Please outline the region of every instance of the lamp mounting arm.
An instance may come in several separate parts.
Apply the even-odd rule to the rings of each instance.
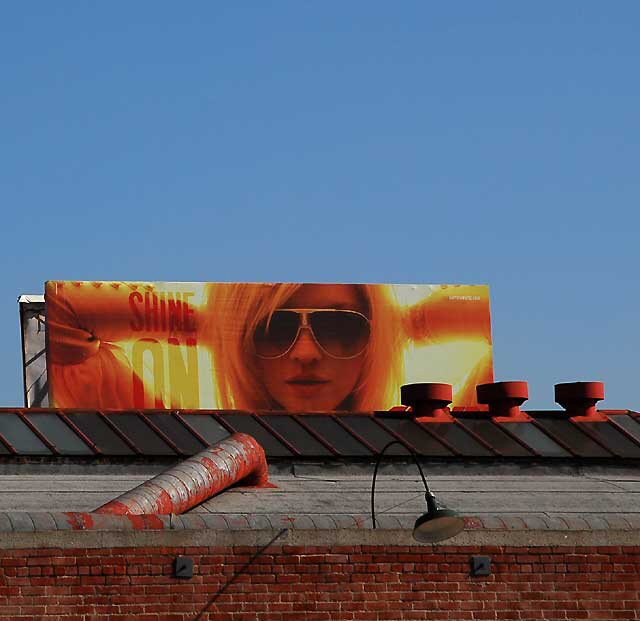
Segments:
[[[375,516],[375,508],[374,504],[376,479],[378,470],[382,459],[387,449],[396,444],[402,446],[412,457],[420,473],[425,490],[425,498],[429,512],[435,511],[437,508],[435,497],[430,490],[425,476],[416,454],[407,444],[399,440],[393,440],[385,445],[378,455],[375,466],[373,476],[371,494],[371,511],[373,526],[375,530],[377,527]]]

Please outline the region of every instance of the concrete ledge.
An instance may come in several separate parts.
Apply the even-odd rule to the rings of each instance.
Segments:
[[[287,516],[282,515],[210,514],[116,516],[87,513],[27,513],[9,512],[0,514],[0,548],[63,547],[192,546],[263,545],[280,532],[279,539],[290,545],[419,545],[412,538],[414,516],[381,514],[378,518],[378,529],[371,529],[370,515],[318,514]],[[640,546],[640,514],[583,515],[550,515],[544,514],[504,515],[465,517],[466,529],[456,537],[440,544],[470,546],[495,545],[530,546]]]
[[[270,514],[206,513],[131,515],[100,514],[91,512],[0,512],[0,532],[34,532],[71,531],[188,530],[252,531],[285,529],[310,531],[317,530],[372,530],[371,516],[367,514]],[[598,531],[640,531],[640,514],[613,513],[609,514],[562,514],[533,513],[523,514],[478,515],[465,518],[465,531],[508,531],[541,532],[548,531],[571,532]],[[376,519],[379,530],[412,530],[417,515],[380,513]]]
[[[504,546],[529,548],[550,547],[630,547],[640,551],[640,531],[601,530],[597,531],[528,531],[484,530],[466,531],[453,538],[437,544],[421,544],[412,539],[412,530],[372,529],[295,530],[291,529],[269,530],[218,530],[210,529],[186,530],[132,530],[104,531],[100,530],[36,532],[0,532],[0,549],[42,549],[46,548],[67,549],[86,548],[90,549],[150,547],[167,548],[255,546],[259,548],[270,543],[274,545],[309,546],[347,546],[362,545],[385,546],[409,546],[437,550],[450,547],[476,549],[485,546]]]

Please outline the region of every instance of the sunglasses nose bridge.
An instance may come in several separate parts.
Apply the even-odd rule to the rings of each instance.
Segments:
[[[324,353],[317,340],[310,324],[301,324],[295,338],[289,349],[287,355],[293,359],[303,362],[309,362],[313,360],[317,360],[323,357]]]
[[[299,310],[295,312],[299,315],[299,321],[298,330],[296,334],[295,338],[291,346],[291,349],[295,348],[303,333],[303,329],[307,331],[309,337],[314,344],[314,345],[319,346],[316,336],[311,325],[309,321],[309,317],[310,311]]]

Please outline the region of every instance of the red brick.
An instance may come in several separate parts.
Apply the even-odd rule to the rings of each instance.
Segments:
[[[187,621],[206,609],[209,620],[252,621],[367,621],[401,620],[468,621],[579,619],[636,619],[640,594],[640,548],[614,547],[513,547],[489,546],[478,548],[462,546],[275,546],[256,558],[255,546],[182,548],[154,547],[93,550],[8,550],[0,554],[0,618],[36,618],[51,621],[141,619],[147,621]],[[194,559],[196,574],[190,581],[175,580],[170,573],[173,557],[188,552]],[[468,576],[468,556],[481,553],[491,554],[495,573],[481,579]]]

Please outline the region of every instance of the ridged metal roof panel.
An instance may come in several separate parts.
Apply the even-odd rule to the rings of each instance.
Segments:
[[[0,410],[0,455],[4,460],[12,456],[101,456],[174,457],[190,455],[238,430],[256,437],[269,458],[338,460],[371,458],[390,442],[399,439],[422,457],[452,460],[506,458],[518,460],[530,458],[595,459],[640,459],[640,423],[634,412],[604,413],[600,420],[573,420],[562,412],[530,412],[531,420],[513,421],[501,419],[495,420],[484,411],[454,411],[450,422],[421,422],[404,413],[337,413],[293,413],[184,410],[97,411],[5,408]],[[406,455],[406,450],[396,444],[388,450],[389,455]]]
[[[24,417],[21,412],[4,412],[0,417],[0,434],[3,438],[8,449],[13,453],[23,455],[50,455],[53,453],[28,424],[26,424]]]
[[[611,457],[612,453],[603,448],[598,442],[593,439],[575,423],[562,414],[548,413],[539,413],[535,419],[540,426],[553,437],[558,439],[575,455],[582,457],[607,458]]]
[[[65,422],[63,417],[57,415],[43,412],[27,412],[23,415],[36,427],[41,434],[48,438],[58,452],[63,455],[91,455],[95,454],[88,444]]]
[[[532,457],[533,453],[522,445],[503,428],[494,423],[486,417],[470,416],[461,415],[457,415],[458,422],[474,433],[478,437],[482,439],[496,451],[499,455],[509,457]]]
[[[613,424],[608,422],[582,422],[576,423],[577,426],[584,429],[605,446],[616,456],[624,458],[633,458],[640,459],[640,445],[635,443],[620,429]]]

